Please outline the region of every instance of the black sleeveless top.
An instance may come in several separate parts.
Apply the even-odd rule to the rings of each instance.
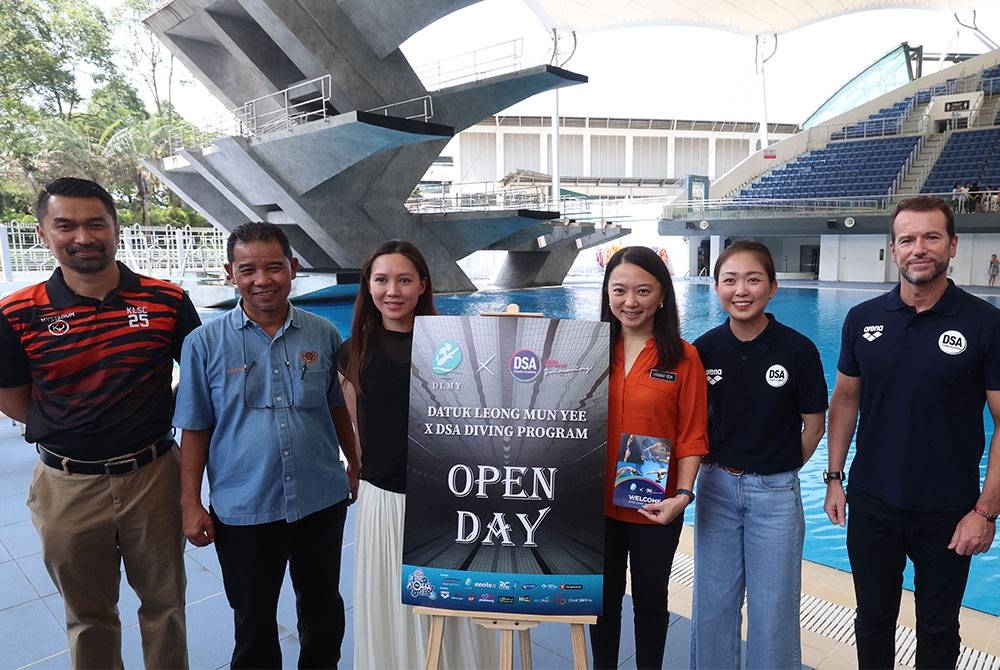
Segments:
[[[406,492],[407,432],[412,334],[382,330],[372,340],[367,360],[361,370],[361,389],[357,389],[357,416],[362,456],[361,479],[385,490],[400,493]],[[339,349],[337,365],[342,375],[347,372],[351,342],[349,338]]]

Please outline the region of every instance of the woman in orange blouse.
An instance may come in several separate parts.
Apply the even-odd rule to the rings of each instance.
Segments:
[[[611,362],[609,387],[608,446],[606,461],[603,614],[590,630],[595,669],[617,668],[621,626],[621,609],[625,588],[626,563],[630,566],[637,668],[661,668],[668,624],[667,589],[673,557],[679,542],[684,508],[694,499],[693,487],[701,457],[707,453],[707,380],[696,349],[681,339],[672,281],[662,260],[647,247],[626,247],[615,253],[607,264],[602,299],[602,319],[611,325]],[[612,492],[622,434],[654,437],[670,446],[670,462],[664,499],[636,510],[613,505]]]

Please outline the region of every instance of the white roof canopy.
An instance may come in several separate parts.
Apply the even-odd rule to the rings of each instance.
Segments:
[[[668,24],[697,26],[718,29],[750,36],[771,33],[786,33],[799,27],[841,15],[868,10],[898,8],[937,10],[955,12],[976,8],[977,0],[670,0],[525,0],[526,4],[535,12],[547,28],[587,32],[644,25]]]

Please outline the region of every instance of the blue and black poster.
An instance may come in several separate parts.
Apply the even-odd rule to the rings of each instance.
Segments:
[[[407,498],[403,555],[403,603],[451,609],[543,615],[600,615],[603,565],[603,495],[607,421],[608,323],[532,318],[434,316],[417,318],[414,331],[410,391]]]

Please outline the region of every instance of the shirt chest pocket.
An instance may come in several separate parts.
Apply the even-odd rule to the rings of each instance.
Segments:
[[[632,415],[652,420],[662,420],[665,416],[675,420],[678,399],[679,385],[676,380],[653,378],[648,374],[638,379],[626,395],[624,410],[625,416]]]
[[[327,395],[331,379],[331,372],[329,368],[309,367],[303,370],[301,368],[295,376],[296,390],[296,404],[303,408],[320,407],[328,405]]]

